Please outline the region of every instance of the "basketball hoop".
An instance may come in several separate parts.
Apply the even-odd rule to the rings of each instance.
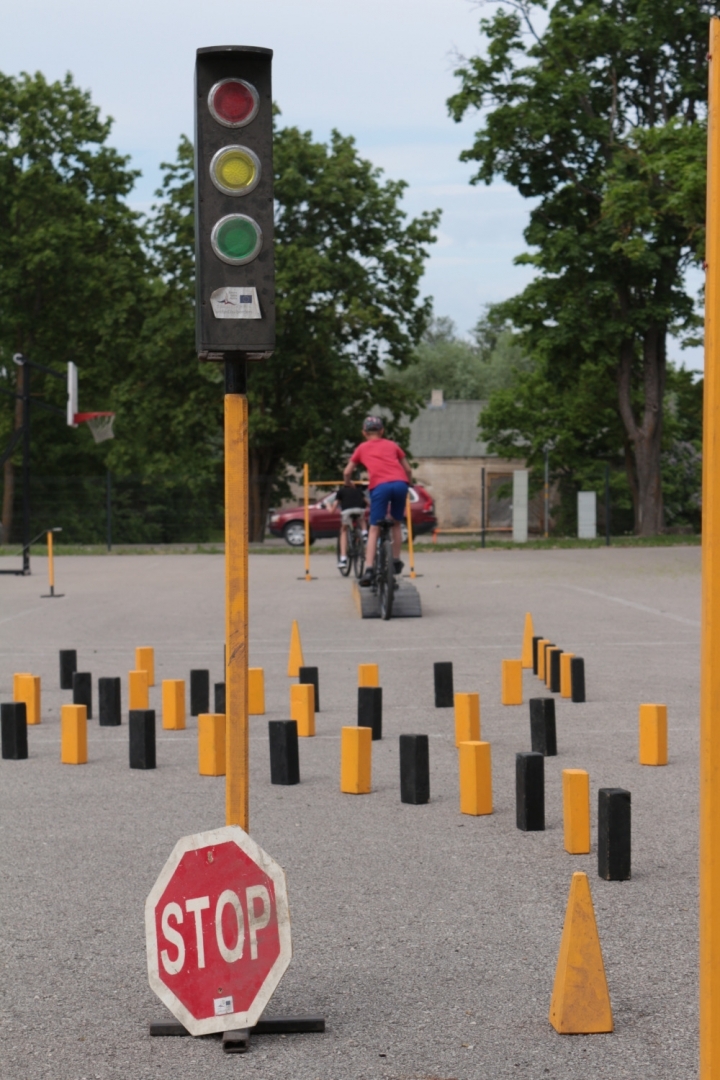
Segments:
[[[115,415],[113,412],[91,412],[87,413],[74,413],[74,424],[86,423],[88,426],[96,443],[100,443],[107,440],[114,438],[113,426]]]

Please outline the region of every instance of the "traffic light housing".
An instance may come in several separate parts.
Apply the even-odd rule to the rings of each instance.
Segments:
[[[275,311],[273,234],[273,195],[271,63],[271,49],[241,46],[226,46],[197,49],[195,96],[196,347],[201,360],[243,359],[262,360],[272,355],[275,342]]]

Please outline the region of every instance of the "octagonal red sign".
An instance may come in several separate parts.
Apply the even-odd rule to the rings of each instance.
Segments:
[[[152,989],[193,1036],[255,1025],[290,962],[292,949],[285,877],[282,868],[238,826],[227,827],[183,838],[177,844],[146,901],[145,915],[149,981]]]

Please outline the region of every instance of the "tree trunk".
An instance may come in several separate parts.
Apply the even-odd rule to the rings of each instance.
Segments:
[[[270,453],[255,450],[251,448],[249,452],[249,538],[251,542],[262,542],[264,539],[273,483],[277,467],[275,456]]]
[[[635,351],[633,340],[627,340],[622,344],[618,377],[619,409],[632,450],[632,460],[627,460],[629,483],[633,497],[636,535],[653,536],[663,531],[664,521],[661,472],[662,414],[666,372],[666,329],[664,325],[652,325],[645,333],[643,341],[643,393],[644,401],[642,423],[637,422],[632,404],[632,371]]]
[[[3,471],[3,487],[2,528],[0,532],[0,542],[6,545],[10,543],[13,523],[14,495],[15,489],[14,478],[14,467],[11,456],[4,464]],[[21,364],[17,367],[16,396],[14,415],[14,432],[23,426],[23,403],[21,399],[24,389],[24,382],[25,368]]]

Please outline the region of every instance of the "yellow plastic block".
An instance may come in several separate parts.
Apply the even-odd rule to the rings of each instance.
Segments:
[[[264,715],[265,711],[264,669],[260,667],[248,669],[248,707],[249,715]]]
[[[128,676],[129,688],[129,710],[145,710],[149,709],[149,690],[148,671],[145,669],[130,671]]]
[[[537,674],[538,678],[544,681],[545,677],[545,647],[550,644],[549,639],[540,639],[537,644]]]
[[[533,658],[532,639],[534,635],[533,621],[530,613],[526,613],[523,637],[522,650],[522,667],[532,669],[533,665]]]
[[[68,764],[86,764],[88,759],[87,748],[87,709],[85,705],[64,704],[61,708],[61,763]]]
[[[288,677],[298,677],[300,667],[304,666],[304,662],[301,642],[299,629],[297,621],[293,620],[291,631],[290,647],[287,673]]]
[[[310,737],[315,735],[314,684],[295,684],[290,686],[290,719],[297,721],[297,732],[299,737]]]
[[[561,656],[560,666],[561,684],[560,695],[564,698],[570,699],[572,695],[571,664],[571,660],[575,654],[568,652],[563,652]]]
[[[207,776],[224,776],[226,771],[226,714],[200,714],[198,718],[198,748],[199,774]]]
[[[459,751],[460,813],[477,816],[491,814],[493,811],[492,786],[491,749],[490,743],[485,741],[468,741],[460,744]]]
[[[185,730],[185,680],[162,680],[162,727],[167,730]]]
[[[502,693],[501,700],[503,705],[519,705],[523,703],[522,664],[521,659],[502,659]]]
[[[564,844],[566,851],[571,854],[588,854],[590,850],[590,792],[588,771],[579,769],[564,769],[562,774],[563,788]]]
[[[137,647],[135,651],[135,670],[145,670],[148,674],[148,686],[155,686],[154,647]]]
[[[379,665],[375,663],[358,664],[358,687],[379,687]]]
[[[28,725],[36,725],[41,723],[41,681],[40,676],[22,673],[14,675],[14,702],[24,702],[26,706],[26,719]]]
[[[639,710],[639,762],[644,765],[659,766],[668,764],[667,711],[667,706],[663,704],[641,704]]]
[[[371,793],[371,783],[372,728],[367,727],[356,727],[349,726],[341,728],[341,768],[340,789],[342,793],[359,794]]]
[[[613,1021],[610,1000],[588,879],[586,873],[576,872],[572,878],[550,1008],[549,1019],[556,1031],[565,1034],[584,1034],[613,1032]]]
[[[458,747],[460,743],[480,740],[480,702],[479,693],[454,693],[455,724],[455,742]]]

